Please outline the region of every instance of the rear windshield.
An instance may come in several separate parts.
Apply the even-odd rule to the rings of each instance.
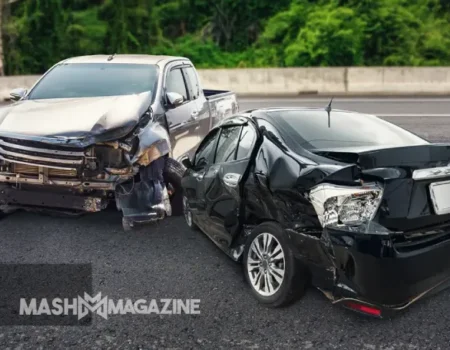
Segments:
[[[158,67],[154,65],[136,64],[102,63],[82,63],[78,64],[62,64],[55,67],[45,76],[41,80],[28,96],[29,99],[77,98],[85,97],[114,96],[136,94],[149,91],[153,91],[158,77]]]
[[[321,149],[351,147],[372,146],[407,146],[428,144],[427,141],[414,134],[395,125],[374,116],[348,112],[331,111],[329,125],[327,112],[318,110],[300,110],[298,111],[279,111],[270,113],[278,127],[289,140],[299,146],[308,149]]]

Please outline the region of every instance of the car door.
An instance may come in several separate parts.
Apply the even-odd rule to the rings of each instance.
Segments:
[[[166,99],[166,117],[170,133],[172,152],[172,157],[178,161],[185,155],[192,157],[200,141],[199,130],[199,125],[196,119],[198,112],[197,103],[189,91],[186,78],[182,70],[182,66],[176,66],[169,69],[166,76],[165,85],[164,89],[166,96],[171,93],[175,93],[181,95],[183,99],[182,103],[175,106],[171,106]]]
[[[238,215],[241,202],[241,198],[240,187],[242,178],[249,164],[251,152],[256,142],[257,134],[255,127],[247,123],[243,125],[229,125],[221,127],[215,153],[214,164],[208,167],[198,187],[199,200],[198,203],[198,209],[203,219],[201,228],[218,244],[225,248],[231,244],[233,237],[239,226],[239,219]]]
[[[204,193],[202,186],[203,179],[210,166],[214,164],[215,149],[220,131],[220,129],[213,129],[200,144],[191,163],[192,163],[192,167],[188,168],[186,173],[183,177],[182,184],[184,190],[184,194],[187,198],[189,207],[191,211],[196,217],[196,221],[202,221],[202,217],[199,217],[199,212],[198,208],[204,206],[200,193]]]

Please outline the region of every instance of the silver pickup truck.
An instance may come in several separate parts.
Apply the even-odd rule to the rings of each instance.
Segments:
[[[143,223],[182,213],[182,199],[180,183],[184,168],[180,162],[183,157],[191,156],[196,147],[209,130],[224,118],[237,112],[238,108],[235,94],[227,91],[203,90],[193,64],[189,59],[181,57],[138,55],[97,55],[71,58],[58,63],[46,72],[29,91],[21,88],[11,91],[12,104],[0,108],[0,214],[6,214],[19,209],[49,211],[74,215],[86,212],[96,212],[104,209],[113,201],[122,212],[124,229],[129,229],[137,223]]]

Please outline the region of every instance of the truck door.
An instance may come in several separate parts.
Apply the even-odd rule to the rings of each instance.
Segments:
[[[187,80],[182,70],[182,66],[177,66],[172,68],[167,72],[164,90],[166,94],[165,98],[168,103],[167,96],[171,93],[175,93],[182,96],[183,99],[181,103],[174,105],[166,104],[166,116],[168,125],[170,130],[170,134],[172,151],[172,157],[177,160],[187,154],[191,159],[200,140],[199,135],[199,124],[197,120],[198,110],[197,104],[190,94],[188,89]]]
[[[199,127],[199,134],[201,139],[208,134],[209,130],[212,128],[211,121],[211,115],[208,102],[202,90],[199,82],[198,75],[196,71],[193,66],[189,65],[183,67],[183,72],[187,79],[188,89],[190,94],[195,101],[196,102],[198,114],[195,117],[198,123]]]

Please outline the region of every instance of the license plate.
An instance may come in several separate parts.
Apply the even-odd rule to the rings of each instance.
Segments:
[[[450,181],[444,181],[442,182],[438,182],[430,184],[430,193],[434,208],[436,214],[441,215],[450,213]]]

